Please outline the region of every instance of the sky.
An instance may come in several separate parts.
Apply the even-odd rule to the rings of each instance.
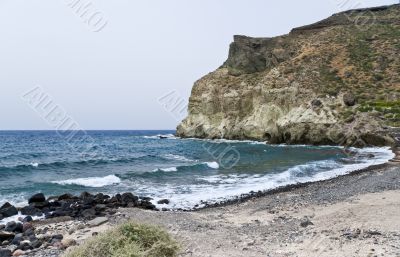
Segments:
[[[185,102],[189,97],[193,82],[219,67],[227,58],[229,47],[234,35],[244,35],[258,37],[270,37],[288,33],[292,28],[316,22],[337,12],[349,9],[392,4],[399,1],[331,0],[278,1],[256,0],[204,0],[200,1],[176,0],[148,0],[144,1],[128,0],[0,0],[0,130],[37,130],[58,129],[42,109],[38,111],[39,100],[44,99],[62,111],[59,115],[73,120],[82,129],[119,129],[123,130],[144,129],[174,129],[183,115],[177,115],[161,100],[170,95]]]

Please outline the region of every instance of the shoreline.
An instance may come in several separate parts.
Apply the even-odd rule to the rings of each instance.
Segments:
[[[190,210],[158,211],[154,211],[154,206],[150,206],[149,198],[144,200],[144,205],[141,209],[134,205],[118,204],[113,208],[108,209],[101,215],[93,214],[85,218],[81,215],[74,218],[68,218],[69,215],[37,221],[30,222],[35,229],[40,231],[43,226],[52,229],[57,233],[64,234],[63,239],[72,242],[77,242],[81,243],[92,235],[103,231],[107,228],[134,214],[140,213],[146,217],[157,217],[154,223],[160,223],[163,217],[187,215],[202,215],[205,213],[211,213],[220,212],[222,208],[230,210],[241,206],[264,201],[270,198],[274,198],[280,195],[288,195],[311,188],[323,188],[328,185],[333,188],[340,186],[343,181],[351,180],[360,176],[370,176],[374,173],[399,168],[398,163],[392,162],[388,162],[384,164],[373,165],[366,168],[353,171],[347,174],[324,180],[312,182],[301,183],[279,187],[273,189],[246,195],[242,195],[234,199],[214,204],[209,204],[201,208]],[[58,240],[53,244],[45,244],[44,248],[31,249],[27,248],[26,253],[30,256],[46,256],[47,252],[52,252],[52,256],[59,256],[68,246],[63,245],[62,240]],[[68,223],[67,227],[76,226],[80,236],[78,236],[65,229],[60,232],[57,227],[65,227]],[[103,216],[107,218],[96,226],[89,225],[91,220],[96,220],[99,216]],[[396,149],[392,149],[396,155],[394,159],[400,159],[399,153]],[[141,218],[133,215],[133,218],[141,221]],[[340,202],[344,199],[337,198],[335,202]],[[305,198],[298,201],[306,203]],[[160,226],[166,226],[161,222]],[[65,221],[62,217],[67,217]],[[71,242],[71,247],[75,244]],[[181,255],[185,257],[190,255]],[[74,197],[75,201],[78,198]],[[147,209],[146,204],[149,204]],[[383,189],[382,192],[387,191]]]

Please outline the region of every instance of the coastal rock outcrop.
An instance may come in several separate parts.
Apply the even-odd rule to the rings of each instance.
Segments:
[[[387,128],[400,126],[400,60],[398,56],[400,52],[400,4],[383,7],[342,12],[315,24],[294,29],[287,35],[271,38],[252,38],[244,36],[235,36],[230,48],[228,59],[221,67],[197,81],[193,87],[189,102],[189,115],[177,128],[177,135],[182,137],[244,139],[267,141],[271,143],[308,144],[324,144],[361,146],[372,145],[381,146],[394,144],[394,140]]]

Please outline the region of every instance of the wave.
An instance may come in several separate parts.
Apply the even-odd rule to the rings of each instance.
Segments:
[[[204,206],[204,202],[215,203],[232,199],[244,194],[251,192],[270,190],[278,187],[291,185],[301,183],[321,181],[348,174],[354,171],[366,168],[375,165],[384,164],[394,157],[394,153],[388,148],[366,148],[362,149],[357,149],[359,156],[356,163],[347,164],[340,161],[330,160],[314,161],[293,167],[279,173],[250,175],[251,174],[234,174],[226,175],[222,174],[211,176],[199,176],[195,179],[201,184],[194,184],[182,186],[167,185],[165,188],[159,188],[157,194],[153,196],[155,202],[164,195],[169,195],[171,200],[169,207],[175,209],[191,209],[195,206],[201,207]],[[371,154],[375,156],[372,159]],[[145,191],[145,188],[140,189]]]
[[[162,156],[163,157],[169,160],[176,160],[186,162],[197,162],[197,160],[194,160],[187,158],[184,156],[172,154],[167,154]]]
[[[0,171],[12,171],[19,170],[17,171],[29,170],[33,168],[59,168],[72,166],[75,167],[75,166],[100,165],[118,163],[130,163],[136,161],[151,161],[159,159],[162,160],[169,159],[166,157],[154,155],[143,155],[141,156],[133,157],[115,158],[111,158],[107,159],[107,158],[102,159],[102,158],[95,159],[66,161],[44,162],[45,163],[32,162],[28,164],[17,165],[13,166],[0,166]],[[189,161],[189,159],[186,160]]]
[[[103,187],[107,186],[121,183],[121,179],[114,175],[108,175],[110,176],[102,177],[91,177],[85,178],[71,179],[59,181],[54,181],[50,182],[53,183],[61,185],[78,185],[88,187]]]
[[[142,174],[152,174],[162,172],[171,172],[186,171],[190,171],[201,170],[205,168],[218,169],[219,169],[220,166],[219,166],[218,162],[201,162],[203,163],[198,163],[191,165],[184,165],[176,167],[159,168],[155,169],[151,172],[146,172]]]
[[[157,134],[159,135],[149,136],[143,136],[143,138],[148,139],[179,139],[179,137],[176,137],[176,136],[172,134],[167,134],[163,135],[161,134]]]

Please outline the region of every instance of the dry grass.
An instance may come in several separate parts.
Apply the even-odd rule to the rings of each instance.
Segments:
[[[95,237],[87,241],[83,244],[73,249],[64,256],[67,257],[173,257],[177,255],[178,247],[177,243],[164,231],[157,227],[147,225],[139,224],[132,222],[128,222]]]

